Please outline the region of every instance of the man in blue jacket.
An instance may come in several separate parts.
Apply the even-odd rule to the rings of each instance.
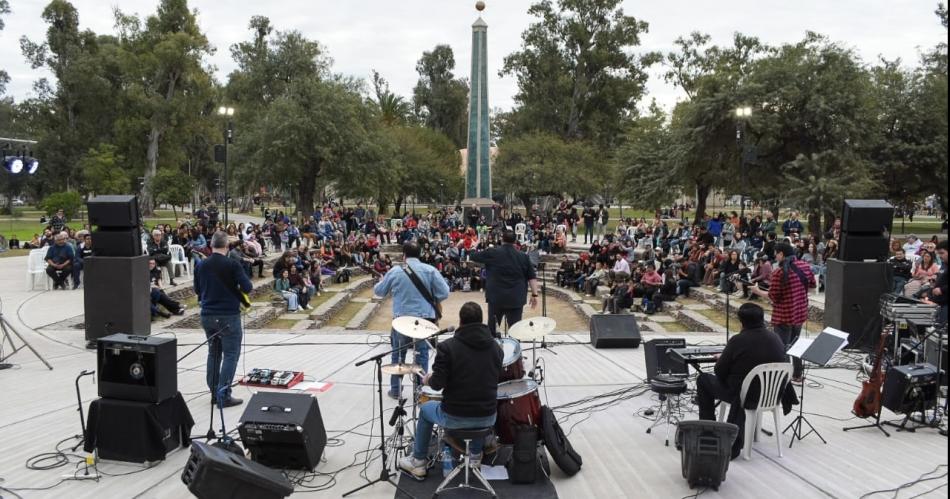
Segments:
[[[201,323],[209,342],[207,366],[207,384],[213,393],[212,402],[224,408],[239,405],[244,401],[231,395],[231,387],[240,354],[243,334],[240,315],[241,297],[240,292],[249,293],[254,287],[239,262],[228,258],[228,235],[222,231],[218,231],[211,237],[212,254],[200,262],[195,271],[194,286],[201,308]]]

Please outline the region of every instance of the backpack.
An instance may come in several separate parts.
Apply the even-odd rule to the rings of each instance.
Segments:
[[[648,297],[643,297],[642,301],[642,305],[643,313],[648,314],[646,315],[651,315],[657,312],[656,302],[647,298]]]

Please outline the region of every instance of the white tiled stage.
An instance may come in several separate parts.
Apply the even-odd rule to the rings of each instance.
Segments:
[[[785,451],[785,458],[777,458],[773,440],[761,438],[751,461],[733,460],[726,480],[718,492],[704,491],[702,498],[853,498],[877,489],[888,489],[913,480],[949,460],[947,439],[928,429],[913,434],[895,433],[888,439],[874,429],[844,433],[841,428],[859,421],[842,422],[828,418],[847,418],[859,387],[854,371],[832,369],[815,371],[813,379],[824,387],[807,391],[807,412],[825,415],[809,417],[829,442],[826,446],[813,436]],[[29,471],[24,464],[31,455],[53,450],[55,443],[80,431],[73,382],[80,370],[95,368],[94,354],[79,349],[81,331],[45,332],[64,343],[55,343],[30,332],[27,336],[53,364],[56,370],[49,372],[25,350],[12,359],[20,368],[0,373],[0,486],[14,488],[50,486],[72,471],[72,467],[45,471]],[[680,457],[674,447],[663,447],[663,427],[650,435],[643,433],[649,422],[633,413],[654,403],[649,394],[622,402],[594,415],[574,428],[569,439],[585,460],[581,473],[569,479],[555,468],[553,481],[561,498],[678,498],[692,494],[680,474]],[[302,370],[317,379],[333,382],[333,388],[318,396],[326,426],[332,437],[373,417],[375,398],[372,366],[353,367],[355,361],[383,348],[368,345],[379,336],[356,333],[341,335],[299,335],[280,333],[248,334],[248,345],[281,344],[285,346],[247,346],[239,370],[261,367]],[[556,355],[544,352],[547,374],[543,399],[553,406],[640,383],[644,375],[643,350],[596,350],[585,344],[555,346]],[[189,496],[179,476],[188,451],[180,450],[152,469],[126,476],[104,476],[98,483],[67,481],[48,491],[20,491],[24,498],[180,498]],[[178,383],[196,421],[195,434],[204,433],[208,420],[208,395],[204,394],[204,347],[182,362]],[[354,453],[378,442],[362,435],[345,434],[343,445],[326,449],[327,460],[317,471],[329,472],[353,463]],[[334,488],[321,492],[297,493],[293,496],[336,497],[363,482],[356,467],[339,474]],[[379,484],[353,497],[391,499],[395,490]],[[907,498],[948,482],[945,477],[902,491],[900,497]],[[204,335],[189,333],[178,335],[180,355],[189,351]],[[720,334],[686,334],[689,342],[723,342]],[[81,384],[87,407],[97,389],[87,377]],[[105,464],[100,470],[113,474],[135,470],[125,465]],[[557,335],[554,340],[587,342],[587,334]],[[228,424],[232,429],[243,409],[226,409]],[[947,497],[946,485],[927,496]],[[249,389],[238,388],[235,395],[249,399]],[[370,476],[378,475],[378,461],[371,464]],[[357,430],[367,436],[372,428],[366,424]]]

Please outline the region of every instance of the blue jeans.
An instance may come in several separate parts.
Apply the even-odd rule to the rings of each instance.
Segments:
[[[420,340],[412,347],[408,346],[416,340],[398,333],[394,330],[391,331],[391,348],[401,350],[392,352],[391,363],[404,363],[406,359],[408,348],[414,348],[414,363],[420,365],[424,372],[428,372],[429,345],[428,341]],[[391,384],[390,393],[398,395],[401,391],[402,376],[391,376]]]
[[[496,419],[496,414],[485,417],[460,417],[449,415],[443,411],[441,402],[431,401],[422,405],[419,414],[413,448],[413,457],[419,460],[426,459],[433,428],[436,424],[445,429],[476,429],[492,427]],[[481,453],[483,441],[472,441],[470,449],[472,454]]]
[[[209,389],[214,391],[214,400],[228,400],[231,396],[231,386],[236,370],[243,337],[240,314],[232,315],[201,315],[201,322],[207,338],[220,331],[219,335],[209,341],[206,378]]]

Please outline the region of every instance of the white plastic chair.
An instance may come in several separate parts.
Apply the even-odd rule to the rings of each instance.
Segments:
[[[178,266],[184,266],[184,273],[190,277],[192,274],[190,261],[186,258],[184,249],[181,245],[171,244],[169,247],[171,258],[172,267],[177,270]]]
[[[28,289],[31,291],[35,289],[35,283],[36,277],[39,273],[44,277],[43,281],[46,290],[51,289],[51,280],[46,272],[46,265],[45,258],[49,248],[43,248],[31,249],[28,258],[27,279]]]
[[[760,377],[759,386],[759,401],[757,409],[751,410],[745,410],[744,443],[742,454],[745,460],[751,460],[752,441],[758,441],[762,413],[772,411],[775,425],[774,431],[779,457],[783,457],[781,430],[782,404],[782,396],[791,377],[793,370],[791,364],[787,362],[762,364],[756,367],[745,377],[741,388],[739,402],[744,405],[751,383],[756,377]],[[721,401],[718,421],[725,421],[730,404]]]
[[[520,222],[515,225],[515,232],[517,239],[519,243],[525,243],[526,228],[526,224]]]

